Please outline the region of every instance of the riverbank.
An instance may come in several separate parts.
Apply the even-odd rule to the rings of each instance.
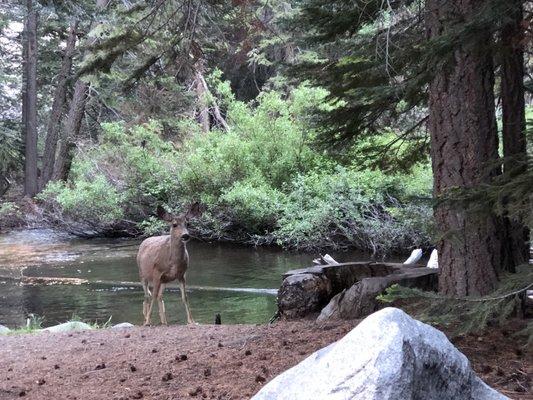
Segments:
[[[0,400],[20,397],[31,399],[61,398],[66,399],[184,399],[188,398],[229,399],[248,399],[276,375],[296,364],[318,349],[338,340],[354,327],[359,321],[343,321],[324,324],[308,321],[280,322],[273,325],[212,325],[153,327],[141,327],[57,334],[41,333],[32,335],[0,336]],[[526,362],[530,356],[511,333],[520,326],[520,321],[514,321],[504,330],[493,330],[484,336],[471,335],[451,340],[470,360],[476,373],[491,386],[513,399],[532,399],[531,382],[533,367]]]

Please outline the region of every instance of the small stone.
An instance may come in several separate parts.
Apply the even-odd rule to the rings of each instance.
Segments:
[[[164,382],[166,382],[173,379],[173,377],[172,373],[168,372],[167,373],[163,375],[162,380]]]
[[[84,338],[81,342],[82,344],[86,344],[87,342],[86,338],[85,340]]]
[[[130,364],[129,367],[131,372],[136,372],[137,370],[137,369],[134,365]]]
[[[38,380],[37,383],[39,385],[43,385],[47,382],[42,378]]]
[[[220,342],[218,342],[218,347],[221,348],[225,346]]]
[[[42,360],[46,360],[48,358],[46,356],[42,356],[41,358]]]
[[[125,336],[124,334],[124,338],[129,338],[132,336],[130,334],[126,334]]]
[[[481,372],[485,374],[492,372],[492,370],[493,370],[491,366],[487,365],[483,365],[481,368]]]
[[[158,350],[154,348],[154,349],[151,350],[152,353],[157,353],[158,351]]]
[[[189,395],[193,397],[196,397],[197,395],[202,393],[203,391],[202,386],[201,388],[200,386],[195,389],[189,391]]]
[[[252,351],[250,350],[246,350],[245,352],[245,356],[250,356],[252,353]]]
[[[55,364],[54,366],[54,370],[55,368],[56,370],[61,368],[60,367],[58,364]]]
[[[211,376],[212,372],[211,374],[211,370],[209,367],[205,369],[204,372],[204,377],[208,377]]]
[[[259,358],[259,360],[267,360],[267,356],[263,354],[263,356],[262,354]]]
[[[100,365],[99,363],[95,368],[95,370],[99,370],[107,368],[106,367],[106,365],[103,361]]]
[[[118,381],[122,383],[126,381],[126,378],[122,378]]]
[[[236,364],[236,366],[240,367],[243,366],[243,362],[242,361],[238,361]]]
[[[26,391],[25,390],[21,390],[19,393],[19,397],[24,397],[26,395]]]
[[[180,354],[182,355],[177,355],[175,358],[175,360],[179,362],[182,361],[186,361],[188,358],[189,357],[185,354]]]
[[[257,375],[255,379],[255,382],[260,383],[264,383],[266,380],[266,378],[260,375]]]
[[[144,397],[143,393],[139,391],[137,392],[136,393],[131,395],[131,398],[134,399],[140,399]]]

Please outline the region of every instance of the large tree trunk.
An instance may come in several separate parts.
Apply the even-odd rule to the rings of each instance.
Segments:
[[[56,151],[58,139],[58,134],[61,124],[61,119],[65,105],[68,79],[70,74],[72,63],[72,58],[75,50],[77,23],[75,20],[72,24],[69,30],[69,35],[66,44],[65,51],[61,67],[57,79],[57,84],[54,95],[50,118],[48,123],[47,132],[43,157],[43,165],[40,182],[41,191],[52,178],[56,156]]]
[[[502,132],[503,141],[504,171],[509,178],[524,173],[527,167],[526,160],[526,139],[525,134],[526,124],[525,119],[524,80],[524,55],[523,51],[524,29],[522,24],[523,20],[523,0],[509,0],[509,12],[504,17],[508,22],[504,25],[501,35],[502,48],[501,67]],[[506,217],[503,222],[507,236],[504,244],[505,264],[505,269],[513,272],[516,266],[527,262],[529,254],[529,232],[527,228],[522,222]]]
[[[488,45],[492,39],[488,33],[475,40],[457,45],[450,63],[436,71],[429,88],[429,129],[431,137],[431,151],[434,182],[434,196],[438,198],[449,193],[450,189],[473,188],[480,184],[487,183],[494,173],[486,165],[498,159],[498,145],[493,93],[494,77],[492,58]],[[498,230],[498,219],[488,210],[474,213],[445,202],[436,206],[435,213],[436,222],[442,235],[438,243],[439,261],[439,289],[443,294],[455,296],[484,295],[494,289],[501,260],[501,243]],[[427,28],[430,39],[452,31],[455,24],[467,21],[478,12],[485,2],[477,0],[428,0],[427,5]]]
[[[24,48],[23,50],[25,58],[24,66],[23,99],[23,115],[25,146],[25,182],[24,189],[25,195],[32,197],[36,195],[38,190],[37,171],[37,83],[36,79],[37,69],[37,13],[33,7],[32,0],[27,0],[27,17],[25,22],[24,35]]]

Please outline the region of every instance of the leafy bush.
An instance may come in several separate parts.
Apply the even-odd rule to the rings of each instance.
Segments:
[[[103,131],[98,143],[81,147],[74,159],[70,175],[70,180],[67,184],[56,182],[51,182],[39,197],[46,205],[52,216],[59,222],[67,222],[64,217],[88,226],[97,232],[105,234],[118,230],[125,234],[139,234],[135,224],[147,218],[154,204],[168,201],[173,198],[176,188],[177,171],[176,152],[172,143],[164,141],[160,136],[160,126],[153,122],[128,129],[121,123],[103,124]],[[70,230],[76,232],[73,223]]]
[[[235,100],[228,85],[216,73],[209,78],[217,102],[226,112],[225,116],[230,127],[228,131],[215,130],[202,134],[194,120],[182,120],[180,126],[190,127],[194,134],[178,145],[163,139],[160,124],[153,122],[129,128],[123,123],[104,124],[98,143],[81,146],[74,160],[69,182],[65,184],[50,184],[41,197],[58,215],[93,226],[95,230],[105,233],[119,230],[152,235],[166,231],[166,225],[152,215],[156,205],[163,204],[177,212],[190,202],[200,200],[207,208],[193,228],[197,235],[213,239],[228,240],[257,244],[276,244],[288,248],[303,250],[359,248],[381,254],[428,244],[431,225],[430,206],[426,203],[412,199],[430,197],[431,177],[428,166],[419,165],[409,174],[388,174],[378,171],[356,171],[357,165],[341,167],[332,159],[312,147],[315,132],[308,127],[309,109],[324,103],[325,91],[304,86],[294,89],[287,97],[273,90],[261,94],[254,102],[246,103]]]
[[[51,182],[39,196],[41,200],[52,200],[56,202],[66,216],[84,221],[89,221],[93,225],[97,225],[101,224],[106,225],[112,224],[124,216],[122,206],[123,196],[119,194],[115,188],[107,181],[103,175],[97,175],[92,180],[82,179],[76,180],[73,185],[68,186],[61,182]]]
[[[430,209],[426,204],[415,205],[402,203],[399,199],[408,195],[402,188],[404,177],[386,175],[378,171],[369,171],[361,172],[339,167],[333,174],[319,174],[315,173],[300,177],[294,182],[292,191],[288,195],[285,209],[279,223],[280,227],[276,233],[279,245],[298,249],[315,250],[327,247],[336,249],[357,248],[381,255],[408,248],[428,245],[431,225]]]

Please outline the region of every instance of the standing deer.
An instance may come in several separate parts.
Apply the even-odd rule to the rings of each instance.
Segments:
[[[157,298],[160,319],[162,324],[167,324],[164,303],[162,298],[165,284],[177,279],[180,285],[181,295],[186,310],[188,323],[194,323],[189,307],[185,285],[185,274],[188,268],[189,260],[186,244],[190,237],[187,228],[187,220],[200,214],[199,203],[194,203],[185,214],[173,215],[165,211],[160,205],[157,209],[157,216],[170,224],[170,234],[148,238],[141,243],[137,257],[140,279],[142,283],[144,292],[143,312],[144,318],[144,325],[150,325],[152,309]],[[149,291],[152,286],[152,292]]]

